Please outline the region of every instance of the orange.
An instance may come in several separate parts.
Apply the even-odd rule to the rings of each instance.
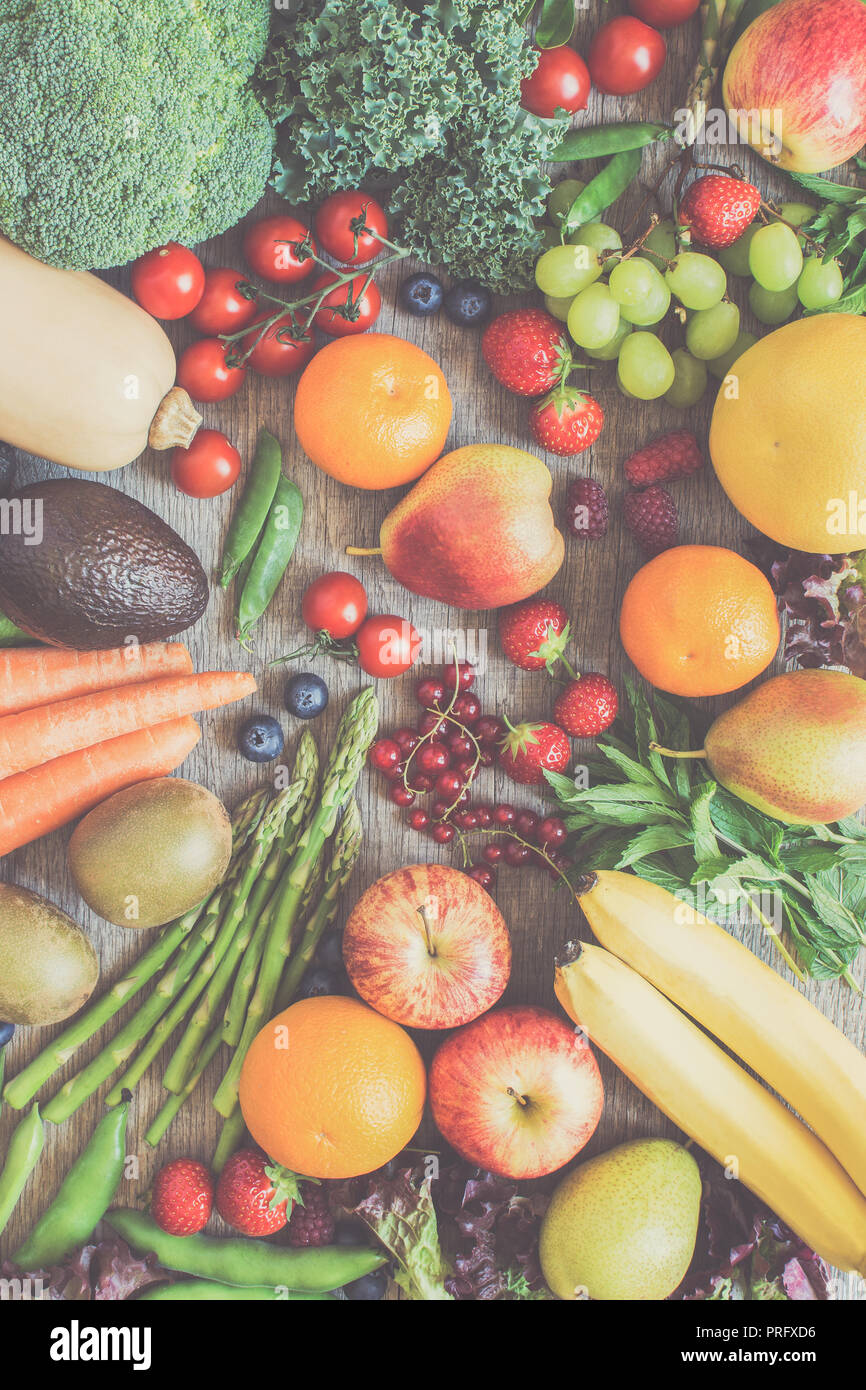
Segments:
[[[297,1002],[270,1021],[254,1039],[243,1065],[240,1083],[240,1102],[245,1122],[254,1140],[273,1160],[301,1174],[322,1179],[346,1178],[368,1173],[385,1164],[405,1147],[420,1124],[426,1093],[426,1068],[413,1041],[404,1029],[354,998],[321,996]]]
[[[299,381],[294,404],[294,424],[300,443],[315,465],[341,482],[365,489],[386,489],[414,481],[437,459],[443,449],[451,422],[452,400],[443,373],[432,357],[413,344],[390,334],[367,334],[337,339],[326,346],[309,362]]]
[[[727,548],[685,544],[665,551],[645,564],[632,579],[624,596],[620,616],[620,633],[624,648],[641,675],[654,686],[666,692],[689,697],[718,695],[740,688],[764,671],[774,658],[781,637],[776,602],[769,581],[753,564]]]

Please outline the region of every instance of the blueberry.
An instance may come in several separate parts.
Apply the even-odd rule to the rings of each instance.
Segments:
[[[238,736],[238,749],[244,757],[253,762],[266,762],[278,757],[283,751],[285,740],[280,724],[276,719],[266,715],[256,715],[251,717],[241,726]]]
[[[463,280],[451,287],[444,296],[443,305],[447,317],[456,324],[466,327],[479,326],[487,320],[491,311],[492,302],[490,293],[475,280]]]
[[[318,966],[313,966],[304,976],[299,992],[300,998],[309,998],[339,993],[339,982],[335,972]]]
[[[387,1291],[388,1277],[382,1270],[377,1270],[362,1277],[344,1286],[344,1294],[349,1301],[377,1301],[382,1299]]]
[[[297,717],[305,720],[319,717],[328,706],[329,694],[326,683],[318,676],[312,673],[302,673],[292,677],[287,683],[285,691],[285,704],[288,711]]]
[[[400,305],[412,315],[422,317],[431,316],[439,311],[442,305],[444,292],[441,282],[434,276],[428,273],[420,272],[410,276],[401,283],[398,296]]]
[[[343,964],[342,943],[342,934],[338,931],[327,933],[322,939],[316,953],[316,964],[329,971],[340,970]]]
[[[367,1235],[365,1227],[360,1222],[344,1220],[337,1223],[334,1232],[334,1244],[346,1247],[353,1247],[367,1244]]]
[[[15,1025],[4,1022],[0,1022],[0,1047],[5,1046],[12,1038],[15,1032]]]

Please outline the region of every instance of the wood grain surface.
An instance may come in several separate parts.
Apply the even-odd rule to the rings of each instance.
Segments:
[[[396,612],[424,629],[461,628],[471,642],[487,643],[488,662],[477,684],[485,711],[527,718],[549,716],[553,695],[545,674],[523,674],[505,662],[497,648],[495,614],[459,612],[409,595],[391,580],[378,559],[345,559],[345,544],[376,545],[379,524],[400,494],[353,491],[324,476],[304,457],[292,431],[293,384],[251,375],[239,395],[221,405],[203,407],[206,424],[225,431],[249,462],[259,426],[267,426],[283,441],[285,470],[303,491],[307,511],[296,556],[249,654],[240,649],[232,633],[231,600],[215,585],[206,615],[186,636],[197,669],[252,669],[260,682],[260,694],[241,705],[202,716],[203,738],[180,772],[210,788],[230,806],[271,773],[245,762],[236,749],[235,730],[247,713],[262,709],[282,719],[290,752],[301,726],[282,709],[285,668],[269,669],[269,660],[291,650],[303,635],[299,599],[307,583],[326,568],[350,568],[367,586],[371,612]],[[593,373],[592,388],[604,407],[607,422],[598,444],[574,461],[546,456],[554,481],[554,506],[561,513],[567,481],[588,473],[607,488],[612,510],[609,532],[601,542],[567,539],[565,564],[547,591],[573,615],[575,666],[620,678],[629,667],[616,634],[619,602],[642,557],[621,522],[622,460],[661,430],[687,424],[705,441],[713,394],[686,416],[662,403],[627,402],[617,390],[612,366]],[[458,329],[443,316],[421,323],[395,309],[397,270],[383,276],[383,310],[376,328],[415,340],[442,365],[456,405],[447,449],[479,440],[530,448],[525,403],[494,383],[482,359],[479,334]],[[566,938],[589,931],[573,904],[543,873],[501,870],[495,896],[513,933],[514,969],[506,1000],[553,1006],[553,957]],[[122,1185],[120,1201],[136,1202],[166,1159],[182,1155],[211,1158],[219,1127],[209,1101],[227,1059],[220,1055],[156,1152],[143,1145],[143,1133],[165,1096],[159,1084],[165,1054],[136,1089],[128,1151],[138,1159],[139,1177]],[[84,925],[100,954],[103,990],[143,950],[148,936],[107,924],[89,912],[76,893],[64,860],[68,832],[59,832],[6,858],[1,877],[43,892]],[[170,484],[167,455],[148,452],[125,470],[97,476],[151,506],[191,543],[214,579],[222,539],[240,490],[208,502],[185,498]],[[456,853],[410,831],[375,774],[365,773],[358,788],[365,833],[364,848],[341,907],[341,922],[363,888],[387,870],[417,861],[459,862]],[[0,1257],[19,1242],[51,1198],[97,1121],[106,1087],[69,1121],[48,1131],[45,1155],[0,1243]],[[635,118],[666,119],[682,101],[698,40],[697,20],[668,34],[669,63],[651,89],[624,100],[593,95],[586,123]],[[683,540],[743,548],[749,525],[730,507],[708,465],[699,476],[674,485]],[[601,1057],[607,1099],[601,1123],[584,1156],[596,1153],[627,1137],[676,1133],[631,1083]],[[808,986],[808,997],[861,1047],[866,1043],[864,998],[842,983]],[[313,730],[325,750],[347,699],[364,681],[353,668],[322,659],[316,667],[330,684],[332,704]],[[790,187],[746,149],[704,149],[702,159],[741,163],[767,195],[795,196]],[[416,719],[412,677],[378,684],[384,729]],[[240,228],[201,247],[204,264],[242,266]],[[45,1044],[52,1029],[19,1029],[7,1059],[7,1077]],[[538,804],[499,772],[484,772],[479,785],[484,798]],[[608,8],[578,9],[577,47],[582,50]],[[744,939],[754,952],[785,972],[769,940],[757,929],[746,929]],[[644,194],[633,190],[608,217],[624,233]],[[64,470],[24,457],[22,481],[64,474]],[[646,155],[640,180],[648,187],[661,173],[667,154]],[[0,1119],[0,1154],[18,1116],[6,1106]],[[862,1280],[839,1280],[839,1297],[864,1298]],[[66,1067],[64,1078],[99,1049],[101,1034]],[[167,326],[177,350],[193,335],[184,324]],[[271,195],[245,221],[279,206]],[[127,291],[127,271],[105,277]],[[647,208],[631,226],[632,238],[646,224]],[[427,1127],[420,1141],[436,1148],[435,1132]],[[862,956],[854,973],[866,983],[866,960]],[[733,282],[733,295],[744,305],[742,283]],[[497,310],[535,299],[498,301]],[[662,189],[668,211],[671,180]],[[421,1042],[428,1057],[435,1037]]]

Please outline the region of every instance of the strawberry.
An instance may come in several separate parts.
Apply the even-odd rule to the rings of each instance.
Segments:
[[[695,435],[689,430],[679,429],[658,436],[628,458],[624,464],[625,477],[634,487],[643,488],[655,483],[671,481],[694,474],[702,468],[704,461]]]
[[[513,393],[526,396],[537,396],[549,391],[564,379],[571,365],[571,354],[562,324],[542,309],[524,309],[507,312],[495,318],[485,331],[482,340],[482,352],[489,367],[500,383]]]
[[[516,782],[526,785],[543,785],[545,771],[564,772],[568,766],[572,753],[565,733],[557,725],[547,722],[533,724],[524,722],[513,727],[507,720],[508,732],[500,745],[499,762],[505,772]]]
[[[499,620],[499,637],[504,656],[522,670],[553,669],[569,640],[570,626],[567,613],[560,605],[545,599],[533,598],[524,601],[502,611]]]
[[[183,1236],[199,1233],[206,1225],[211,1213],[213,1200],[213,1185],[210,1171],[201,1163],[187,1157],[167,1163],[159,1172],[154,1182],[151,1203],[151,1215],[159,1227],[170,1235]]]
[[[322,1246],[330,1244],[334,1238],[335,1223],[326,1194],[321,1187],[306,1182],[302,1185],[300,1201],[292,1210],[288,1231],[288,1239],[291,1246],[298,1248]]]
[[[536,443],[550,452],[560,455],[575,455],[590,447],[600,435],[604,420],[602,408],[593,397],[569,385],[560,385],[532,407],[529,417],[530,430]]]
[[[608,678],[597,673],[588,673],[569,681],[555,701],[553,713],[558,724],[572,737],[596,737],[607,729],[616,718],[618,709],[618,698],[616,689]]]
[[[678,519],[676,507],[670,495],[663,486],[654,485],[643,491],[626,493],[623,506],[625,524],[635,537],[647,555],[653,556],[674,545],[677,539]]]
[[[745,180],[717,174],[699,177],[687,190],[680,204],[679,220],[682,225],[688,226],[696,239],[704,246],[716,248],[727,247],[737,240],[753,220],[762,200],[759,190]]]
[[[243,1234],[250,1236],[265,1236],[283,1228],[287,1221],[287,1210],[300,1200],[299,1179],[293,1172],[269,1161],[260,1151],[242,1148],[229,1158],[220,1175],[216,1192],[217,1211],[225,1221]]]
[[[607,497],[601,485],[594,480],[584,477],[578,477],[568,485],[565,518],[565,523],[570,531],[579,538],[599,539],[607,533],[609,511]]]

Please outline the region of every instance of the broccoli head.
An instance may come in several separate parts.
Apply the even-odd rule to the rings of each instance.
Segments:
[[[270,124],[248,81],[266,46],[271,12],[269,0],[63,0],[6,0],[0,9],[0,231],[29,253],[50,264],[77,270],[121,265],[169,239],[192,245],[233,226],[260,198],[271,168],[273,138]]]

